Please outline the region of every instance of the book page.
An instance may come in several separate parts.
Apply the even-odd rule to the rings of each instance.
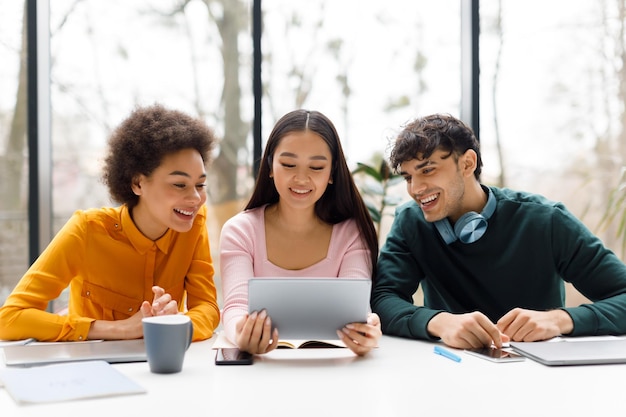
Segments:
[[[133,381],[105,361],[82,361],[23,368],[8,368],[0,369],[0,378],[10,396],[19,404],[45,403],[120,395],[138,394],[147,392],[144,388]]]
[[[295,340],[288,339],[290,340],[279,340],[278,344],[278,348],[346,348],[345,344],[340,340]],[[212,347],[213,349],[226,348],[236,348],[237,346],[229,341],[223,332],[219,332]]]
[[[337,339],[338,340],[279,340],[277,348],[294,348],[298,349],[309,348],[345,348],[346,346],[342,341]]]

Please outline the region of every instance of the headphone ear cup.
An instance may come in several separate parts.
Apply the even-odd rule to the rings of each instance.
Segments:
[[[473,212],[468,212],[461,217],[455,224],[454,228],[454,232],[460,241],[467,244],[475,242],[483,236],[487,229],[487,220],[480,214]]]
[[[495,211],[497,202],[493,193],[490,189],[483,187],[489,196],[485,207],[481,213],[471,212],[466,213],[460,217],[453,228],[447,218],[434,222],[435,225],[440,235],[444,240],[446,244],[450,244],[458,239],[465,244],[473,243],[480,239],[486,232],[488,224],[488,219],[492,216]]]

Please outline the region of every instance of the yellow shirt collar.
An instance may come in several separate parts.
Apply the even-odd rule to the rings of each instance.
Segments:
[[[168,253],[173,236],[175,232],[170,229],[161,237],[158,240],[154,241],[142,234],[133,221],[127,206],[123,205],[120,211],[120,218],[121,228],[133,246],[137,251],[143,254],[150,250],[155,243],[159,250],[166,254]]]

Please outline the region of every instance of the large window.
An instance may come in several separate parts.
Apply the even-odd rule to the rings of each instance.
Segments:
[[[387,153],[391,140],[404,123],[420,115],[441,111],[460,117],[461,93],[461,2],[446,2],[393,0],[382,2],[365,2],[358,0],[296,2],[285,0],[263,0],[263,27],[262,46],[264,59],[262,70],[264,91],[262,111],[263,117],[263,144],[275,123],[283,114],[298,107],[321,111],[333,121],[339,133],[349,165],[353,168],[360,162],[376,167]],[[389,207],[382,219],[379,234],[382,242],[392,220],[393,207]],[[409,199],[404,187],[400,184],[389,191],[400,201]],[[361,177],[356,182],[362,187]]]
[[[222,219],[218,217],[221,205],[237,198],[238,175],[242,175],[239,168],[245,161],[227,151],[245,143],[253,111],[242,104],[251,101],[250,59],[252,40],[250,32],[250,4],[246,1],[113,1],[88,0],[80,2],[52,2],[51,17],[52,84],[54,187],[53,202],[56,224],[59,228],[76,208],[95,207],[112,204],[100,180],[100,165],[107,137],[113,128],[137,105],[160,103],[202,117],[223,141],[210,174],[208,204],[216,207],[209,211],[211,228],[210,234],[214,260],[218,259],[216,251]]]
[[[64,224],[76,209],[113,205],[101,180],[101,166],[107,138],[111,132],[136,106],[157,103],[202,117],[223,141],[215,156],[214,167],[209,170],[210,237],[215,260],[221,222],[239,205],[231,205],[243,191],[234,187],[250,170],[241,170],[252,158],[248,152],[230,153],[241,143],[245,152],[253,111],[246,103],[252,102],[251,81],[251,45],[250,1],[211,1],[193,0],[182,2],[175,0],[155,1],[89,0],[79,1],[59,0],[50,2],[50,61],[52,128],[52,179],[53,235]],[[2,93],[0,99],[1,134],[2,204],[16,200],[14,207],[1,206],[0,217],[1,222],[0,299],[1,303],[28,267],[26,203],[28,199],[26,171],[25,119],[19,136],[20,149],[11,149],[10,122],[15,112],[20,65],[23,6],[18,2],[4,2],[0,15],[0,48]],[[8,160],[8,156],[20,158],[16,164]],[[5,169],[13,169],[10,175],[5,175]]]
[[[624,104],[626,79],[624,68],[624,0],[570,2],[563,0],[544,2],[533,0],[521,2],[506,1],[482,1],[480,7],[481,24],[480,51],[481,75],[481,144],[485,155],[484,180],[490,183],[540,193],[553,200],[562,201],[611,247],[621,255],[621,244],[616,235],[618,222],[606,227],[601,221],[610,201],[612,191],[618,187],[626,155]]]
[[[54,195],[55,218],[64,223],[74,209],[112,204],[100,180],[100,164],[107,137],[115,126],[137,105],[145,105],[157,102],[202,117],[226,142],[245,141],[252,111],[240,103],[251,100],[250,65],[242,58],[250,55],[252,39],[249,30],[249,2],[223,1],[110,1],[88,0],[80,2],[52,1],[51,14],[52,94],[53,122]],[[218,187],[210,187],[209,203],[219,203],[231,197]],[[237,174],[238,160],[219,160],[225,176]],[[237,131],[233,131],[229,121],[237,119]],[[238,85],[230,91],[232,84],[225,86],[225,79]],[[225,103],[231,105],[229,114],[225,114]],[[234,52],[236,59],[232,59],[226,51]],[[241,75],[229,78],[232,73]]]
[[[105,142],[112,129],[136,106],[157,102],[203,117],[222,140],[209,173],[210,234],[215,266],[218,271],[218,240],[222,223],[241,208],[253,186],[252,122],[254,115],[253,79],[252,0],[82,0],[50,1],[50,62],[52,126],[52,233],[56,232],[75,210],[112,204],[99,177]],[[611,247],[623,254],[616,224],[602,224],[603,215],[619,185],[626,155],[624,44],[624,0],[593,1],[486,0],[480,1],[480,137],[484,158],[483,182],[545,194],[550,199],[562,201]],[[335,122],[351,167],[359,162],[376,163],[388,152],[389,142],[404,123],[415,117],[442,111],[460,117],[462,68],[461,5],[459,1],[404,0],[370,1],[352,0],[313,0],[305,2],[262,0],[262,144],[278,118],[292,109],[305,108],[322,111]],[[24,1],[10,1],[0,5],[0,249],[0,303],[28,267],[28,152],[26,141],[25,45],[23,34]],[[391,192],[408,199],[402,184]]]
[[[264,33],[262,38],[264,95],[263,108],[263,139],[267,138],[274,122],[285,113],[295,108],[306,108],[323,112],[335,123],[350,163],[367,162],[376,154],[381,155],[386,151],[389,140],[405,122],[414,117],[432,112],[446,112],[459,115],[461,92],[460,2],[446,2],[393,0],[382,2],[365,2],[358,0],[293,2],[288,0],[263,0]]]
[[[27,206],[28,164],[26,142],[26,124],[27,114],[26,101],[27,87],[24,24],[24,1],[2,2],[0,9],[0,81],[0,293],[1,304],[28,266],[28,229]]]

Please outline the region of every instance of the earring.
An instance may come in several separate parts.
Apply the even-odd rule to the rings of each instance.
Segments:
[[[328,182],[328,184],[333,184],[333,179],[331,178]]]

